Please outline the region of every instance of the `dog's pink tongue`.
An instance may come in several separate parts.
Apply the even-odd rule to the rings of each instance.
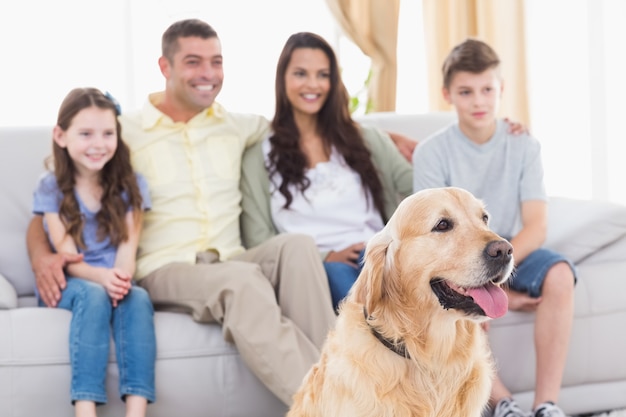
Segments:
[[[483,310],[488,317],[493,318],[497,318],[502,316],[508,311],[508,298],[503,289],[491,283],[490,283],[480,288],[473,288],[468,290],[469,294],[474,300]]]

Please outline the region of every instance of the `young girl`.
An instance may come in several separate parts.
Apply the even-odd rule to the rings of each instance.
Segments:
[[[50,242],[57,252],[83,254],[83,261],[68,264],[66,268],[67,283],[58,306],[73,312],[70,330],[70,358],[72,369],[71,396],[76,416],[96,417],[96,405],[106,403],[105,381],[109,352],[109,342],[112,329],[120,378],[120,394],[126,405],[126,416],[145,416],[147,403],[155,401],[154,374],[156,348],[152,305],[146,291],[132,284],[137,246],[141,227],[142,211],[149,208],[150,202],[146,181],[131,170],[129,149],[120,137],[121,128],[117,120],[119,109],[112,99],[92,87],[71,90],[62,103],[53,132],[53,171],[42,176],[34,194],[34,213],[42,215]]]
[[[269,139],[250,148],[244,156],[242,170],[242,236],[247,247],[254,246],[278,232],[311,234],[317,244],[327,273],[333,304],[336,309],[360,273],[365,242],[381,229],[402,198],[412,193],[412,169],[387,134],[375,129],[357,125],[349,114],[349,97],[341,79],[337,59],[330,45],[317,34],[302,32],[293,35],[288,39],[277,64],[276,81],[276,112],[272,122],[273,133]]]

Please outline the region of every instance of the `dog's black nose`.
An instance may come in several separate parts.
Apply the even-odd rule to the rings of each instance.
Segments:
[[[513,247],[508,241],[504,240],[498,240],[496,241],[492,241],[488,243],[485,249],[485,252],[488,258],[494,260],[501,260],[507,262],[509,261],[512,255],[513,251]]]

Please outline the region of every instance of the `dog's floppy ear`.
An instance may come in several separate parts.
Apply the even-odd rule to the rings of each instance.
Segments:
[[[388,255],[389,247],[393,240],[386,228],[374,236],[368,243],[366,249],[364,259],[364,263],[362,271],[353,287],[354,299],[357,303],[364,304],[367,311],[372,312],[378,305],[385,294],[384,285],[384,276],[389,267],[388,262]]]

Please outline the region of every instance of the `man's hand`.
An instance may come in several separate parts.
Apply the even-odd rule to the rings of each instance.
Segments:
[[[61,297],[61,291],[66,287],[66,280],[63,268],[69,263],[79,262],[83,260],[83,254],[68,254],[48,253],[38,256],[32,260],[32,266],[35,277],[37,289],[42,300],[48,307],[56,307]]]
[[[412,158],[413,152],[418,143],[417,141],[399,133],[387,132],[390,137],[400,152],[405,158],[408,162],[412,163]]]

